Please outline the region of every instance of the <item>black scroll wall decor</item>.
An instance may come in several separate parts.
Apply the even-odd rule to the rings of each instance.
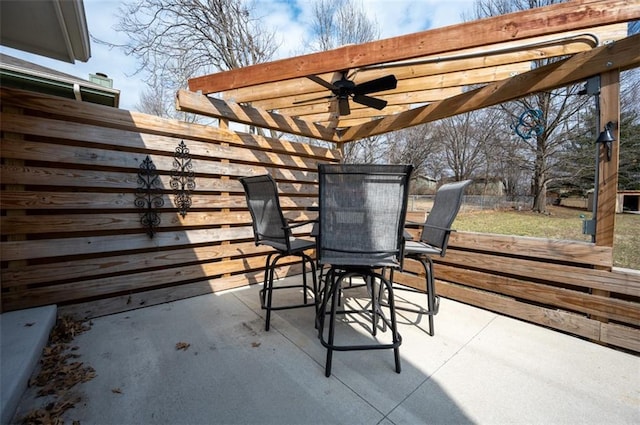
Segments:
[[[150,238],[154,236],[156,229],[159,225],[161,220],[158,211],[164,204],[161,189],[161,183],[155,166],[148,155],[140,166],[138,177],[138,189],[136,193],[135,205],[140,211],[141,216],[140,221],[143,227],[147,228],[147,233]]]
[[[175,150],[170,186],[174,191],[174,201],[179,210],[180,215],[184,218],[192,204],[190,192],[194,190],[196,186],[192,162],[189,151],[183,140]]]

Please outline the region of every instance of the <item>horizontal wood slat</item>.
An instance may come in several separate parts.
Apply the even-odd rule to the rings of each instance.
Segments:
[[[233,227],[229,228],[203,229],[184,231],[159,232],[151,238],[144,234],[97,236],[90,236],[71,238],[17,241],[8,241],[2,244],[1,251],[3,261],[8,261],[63,257],[77,255],[104,254],[138,250],[156,250],[162,248],[183,247],[240,240],[254,239],[251,227]],[[298,227],[301,236],[311,232],[311,225]]]
[[[546,308],[520,302],[511,298],[445,283],[440,285],[439,290],[442,296],[448,297],[489,310],[515,317],[576,335],[595,340],[599,340],[600,332],[600,322],[580,315],[560,310]]]
[[[493,252],[513,256],[521,256],[552,260],[556,262],[562,261],[575,263],[608,267],[612,267],[612,248],[584,242],[537,238],[531,237],[500,235],[469,232],[456,232],[451,235],[449,243],[452,247]]]
[[[120,213],[116,216],[107,213],[85,214],[74,214],[70,216],[62,215],[25,215],[0,217],[0,226],[3,235],[27,234],[48,234],[63,233],[71,237],[73,232],[104,232],[143,231],[139,213]],[[186,230],[195,227],[217,227],[229,225],[248,225],[252,222],[248,210],[228,212],[214,211],[194,211],[183,217],[178,213],[160,213],[159,229],[166,229],[179,227]],[[317,212],[308,212],[304,210],[284,210],[285,217],[294,222],[313,220],[317,218]],[[295,232],[303,231],[307,228],[298,228]]]
[[[257,246],[252,242],[212,245],[159,251],[152,253],[147,252],[119,255],[106,256],[84,259],[78,258],[50,263],[19,266],[3,269],[1,277],[5,281],[4,288],[44,284],[53,284],[57,282],[69,281],[109,275],[133,273],[138,270],[174,267],[177,265],[202,263],[226,259],[243,258],[247,256],[264,255],[271,251],[269,247]]]
[[[198,265],[188,265],[168,269],[149,271],[126,275],[92,279],[88,281],[75,282],[10,291],[3,295],[3,302],[9,308],[25,305],[20,309],[51,303],[63,303],[68,302],[68,292],[74,293],[74,300],[78,301],[128,292],[138,292],[144,290],[166,286],[168,281],[174,285],[212,279],[230,273],[242,273],[252,270],[259,270],[264,264],[264,257],[247,257],[245,258]],[[298,260],[291,257],[281,261],[281,265],[288,265]]]
[[[111,189],[126,189],[137,188],[139,185],[137,173],[139,168],[135,168],[135,173],[114,171],[61,168],[8,165],[0,165],[1,180],[5,184],[35,185],[44,186],[100,188]],[[196,177],[196,188],[198,192],[243,192],[242,186],[237,179],[223,179],[219,177],[207,177],[199,173]],[[314,196],[317,192],[317,184],[312,181],[295,183],[285,182],[279,182],[278,187],[280,192],[285,195]],[[160,187],[170,191],[170,182],[171,178],[169,174],[160,174],[158,177],[160,181]]]
[[[497,256],[489,253],[482,253],[453,250],[448,250],[447,255],[441,262],[446,264],[463,268],[482,270],[498,274],[522,277],[535,281],[539,280],[593,289],[605,289],[623,293],[630,293],[630,295],[639,295],[640,287],[631,280],[624,280],[608,271],[562,265],[545,262],[544,267],[540,261]]]
[[[464,284],[471,287],[551,306],[582,313],[596,315],[640,326],[640,304],[614,298],[599,296],[589,293],[522,280],[475,271],[462,269],[458,267],[443,266],[437,268],[438,275],[451,282]]]
[[[3,126],[6,131],[23,134],[27,140],[31,136],[38,136],[59,139],[66,141],[80,142],[82,146],[92,146],[105,148],[117,146],[119,150],[128,149],[133,151],[142,149],[147,150],[151,149],[164,152],[173,153],[177,145],[182,141],[186,143],[193,158],[206,157],[211,160],[216,158],[237,161],[269,164],[275,167],[300,168],[313,171],[317,169],[318,159],[306,157],[294,157],[289,154],[285,155],[267,151],[253,151],[242,147],[223,145],[219,143],[203,142],[180,138],[138,133],[134,132],[115,129],[108,129],[83,124],[63,122],[44,118],[26,117],[14,114],[0,114],[0,119],[8,122]]]
[[[635,328],[631,328],[610,323],[601,323],[601,336],[600,340],[604,343],[634,351],[637,353],[640,352],[640,329]]]
[[[79,319],[87,319],[143,307],[169,302],[220,291],[243,287],[262,282],[263,276],[262,271],[250,271],[245,273],[209,280],[196,282],[165,288],[151,290],[120,296],[105,298],[100,300],[64,305],[59,308],[60,314],[64,315],[68,314]],[[302,271],[298,264],[276,268],[276,275],[278,279],[298,274]]]
[[[120,169],[128,169],[136,175],[143,161],[148,157],[157,169],[159,174],[163,171],[170,173],[174,167],[174,160],[173,153],[169,152],[165,155],[158,155],[151,151],[147,153],[114,151],[105,149],[71,146],[40,142],[33,142],[22,140],[10,140],[2,139],[3,157],[22,160],[45,161],[60,165],[65,164],[80,165],[84,167],[110,167]],[[191,159],[194,172],[214,175],[241,176],[270,173],[277,180],[289,180],[297,182],[315,183],[315,172],[304,170],[268,167],[263,164],[270,164],[258,161],[254,164],[224,163],[219,161],[199,159]]]

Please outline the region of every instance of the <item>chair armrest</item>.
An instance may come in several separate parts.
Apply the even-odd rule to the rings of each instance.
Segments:
[[[425,223],[423,222],[405,221],[405,225],[420,226],[424,226]]]
[[[292,229],[298,227],[299,227],[313,223],[317,223],[317,220],[307,220],[299,222],[290,224],[289,224],[283,228],[288,229]]]
[[[451,228],[448,228],[437,226],[425,224],[423,224],[423,227],[427,227],[440,230],[451,232],[456,232],[456,230]]]

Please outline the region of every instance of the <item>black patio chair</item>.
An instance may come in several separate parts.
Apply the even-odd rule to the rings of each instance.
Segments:
[[[255,241],[256,245],[266,245],[272,247],[276,252],[269,253],[266,259],[263,287],[260,292],[261,307],[266,310],[266,317],[265,330],[269,331],[270,325],[271,311],[315,306],[317,311],[318,300],[317,295],[318,291],[316,276],[316,270],[314,260],[304,251],[316,249],[316,242],[312,239],[292,237],[292,229],[311,223],[307,221],[291,224],[285,219],[280,205],[277,187],[276,183],[270,175],[255,176],[240,178],[245,192],[247,205],[251,214]],[[302,258],[302,284],[291,284],[274,286],[275,269],[279,260],[289,256],[297,256]],[[273,292],[276,290],[302,288],[303,303],[273,306]],[[314,302],[309,304],[308,296],[307,273],[307,263],[311,266]]]
[[[317,319],[320,339],[323,346],[327,348],[325,374],[328,378],[331,374],[333,351],[382,349],[393,349],[397,374],[401,371],[399,352],[401,337],[397,330],[392,283],[381,272],[387,268],[399,268],[402,263],[403,228],[406,215],[409,179],[413,167],[402,165],[322,164],[318,166],[319,176],[319,223],[317,259],[319,264],[328,268],[325,278],[322,300]],[[372,319],[371,334],[376,335],[379,319],[383,322],[383,331],[388,326],[391,331],[391,343],[339,344],[335,342],[336,316],[349,314],[362,314]],[[341,295],[348,290],[341,285],[355,275],[363,278],[372,301],[363,308],[350,308],[346,302],[340,302]],[[383,313],[374,287],[376,280],[385,287],[388,295],[389,318]],[[325,339],[324,324],[329,316],[328,334]]]
[[[405,241],[404,252],[404,258],[414,259],[422,264],[425,274],[425,290],[421,291],[411,287],[403,286],[396,288],[427,294],[427,309],[415,309],[403,306],[395,307],[400,310],[423,314],[427,314],[429,318],[429,335],[434,336],[434,316],[439,312],[439,296],[436,295],[433,269],[432,255],[445,256],[450,233],[454,231],[451,227],[459,211],[466,187],[470,184],[471,179],[443,185],[437,190],[433,206],[424,223],[418,223],[422,228],[420,239],[416,241],[409,239]]]

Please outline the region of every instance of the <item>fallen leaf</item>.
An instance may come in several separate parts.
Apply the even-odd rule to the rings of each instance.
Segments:
[[[260,346],[262,344],[259,342],[252,342],[252,347],[256,348]]]
[[[114,388],[111,391],[113,392],[111,393],[122,394],[122,390],[119,388]]]
[[[45,407],[31,411],[22,419],[22,423],[38,425],[63,425],[64,421],[60,418],[66,410],[73,408],[75,404],[81,401],[81,397],[70,392],[71,388],[77,384],[94,378],[96,374],[93,368],[85,365],[81,362],[69,362],[69,360],[79,358],[79,354],[68,352],[77,350],[78,347],[69,345],[73,338],[83,332],[91,328],[84,322],[75,320],[70,316],[63,316],[58,318],[57,322],[49,338],[48,345],[43,349],[39,373],[33,378],[29,380],[29,386],[38,386],[37,396],[49,396],[54,399],[47,403]]]
[[[187,350],[190,346],[190,344],[185,342],[178,342],[176,345],[176,349],[179,350]]]

